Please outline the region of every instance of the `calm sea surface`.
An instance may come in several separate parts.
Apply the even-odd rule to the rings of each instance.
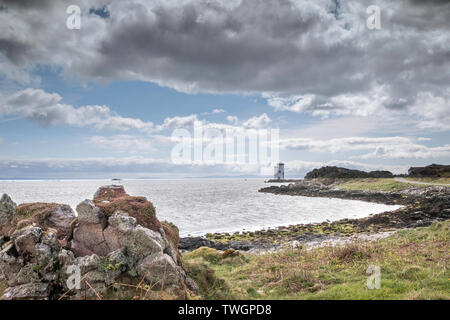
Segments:
[[[299,197],[259,193],[258,189],[267,185],[262,180],[226,179],[214,180],[207,179],[203,180],[125,180],[118,182],[124,185],[128,194],[138,196],[145,196],[156,206],[158,219],[174,222],[179,228],[182,236],[193,235],[202,235],[209,232],[228,232],[257,230],[293,224],[319,222],[327,220],[333,221],[345,218],[358,218],[398,208],[400,206],[391,206],[351,200]],[[85,199],[92,199],[94,193],[99,186],[113,184],[110,180],[43,180],[39,181],[0,181],[0,194],[8,193],[17,204],[29,202],[52,202],[69,204],[74,210],[78,203]]]

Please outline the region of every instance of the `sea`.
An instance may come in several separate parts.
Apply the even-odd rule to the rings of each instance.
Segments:
[[[325,198],[314,198],[298,196],[278,195],[257,192],[260,188],[268,186],[263,180],[255,179],[194,179],[172,180],[124,180],[120,181],[102,180],[6,180],[0,181],[0,194],[7,193],[17,204],[35,202],[51,202],[68,204],[75,210],[78,203],[86,199],[92,199],[95,192],[100,186],[115,184],[123,185],[127,193],[134,196],[144,196],[154,204],[159,221],[169,221],[178,226],[181,236],[200,236],[208,233],[225,232],[229,233],[247,231],[265,230],[282,226],[339,220],[345,218],[360,218],[375,214],[400,208],[400,206],[386,205],[353,200]]]

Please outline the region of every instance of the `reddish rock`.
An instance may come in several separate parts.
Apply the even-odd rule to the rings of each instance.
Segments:
[[[74,229],[73,236],[72,245],[71,249],[76,256],[82,256],[91,255],[94,253],[100,256],[106,256],[110,251],[105,241],[103,233],[103,228],[101,224],[81,224],[76,228]]]
[[[126,195],[128,196],[124,196],[112,199],[108,202],[95,202],[97,207],[99,207],[101,211],[107,217],[112,216],[115,212],[119,211],[135,218],[138,224],[142,226],[150,229],[154,231],[158,231],[161,226],[160,222],[156,217],[156,211],[152,203],[148,201],[145,197],[135,197]]]
[[[123,186],[119,185],[111,185],[109,186],[104,186],[100,187],[94,195],[94,200],[95,202],[104,201],[110,201],[116,198],[122,197],[127,195]]]

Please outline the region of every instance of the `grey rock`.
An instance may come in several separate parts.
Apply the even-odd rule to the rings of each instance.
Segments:
[[[91,271],[97,271],[101,270],[102,262],[102,261],[98,255],[94,254],[93,255],[81,257],[76,259],[75,263],[80,269],[81,274],[83,275]]]
[[[35,245],[39,242],[42,235],[42,231],[39,227],[29,226],[27,227],[16,231],[12,234],[11,238],[14,243],[17,250],[20,254],[26,253],[35,254]]]
[[[188,288],[195,293],[199,291],[199,287],[195,281],[191,278],[190,277],[186,277],[185,282]]]
[[[80,224],[98,224],[102,222],[102,218],[101,216],[100,209],[97,207],[95,205],[91,200],[86,200],[77,205],[76,210],[78,214],[78,220]]]
[[[0,226],[7,223],[8,222],[15,216],[16,212],[16,208],[17,206],[11,199],[7,194],[3,194],[1,198],[0,199]]]
[[[136,227],[137,223],[135,218],[131,216],[125,215],[119,211],[117,212],[116,212],[110,217],[108,221],[110,226],[117,229],[119,232],[124,233],[129,233]]]
[[[160,253],[156,253],[143,259],[141,263],[137,267],[137,271],[139,276],[144,277],[148,282],[153,283],[159,282],[159,285],[172,285],[180,283],[180,275],[177,266],[171,257],[166,254]]]
[[[18,286],[6,288],[3,298],[6,300],[47,300],[49,297],[49,283],[29,283]]]
[[[63,272],[67,271],[67,267],[74,264],[75,258],[73,252],[68,250],[62,249],[57,255],[60,266]]]
[[[120,239],[121,245],[127,248],[127,252],[136,259],[138,260],[143,258],[154,253],[162,252],[164,248],[162,238],[160,234],[151,230],[138,225],[129,235]]]
[[[180,239],[178,247],[178,248],[182,250],[194,250],[201,247],[212,247],[214,246],[214,242],[202,237],[185,237]]]
[[[53,250],[59,250],[60,246],[60,244],[55,233],[51,232],[47,232],[43,234],[41,241],[44,244],[48,246]]]
[[[38,275],[36,271],[36,265],[34,264],[28,264],[23,267],[15,274],[14,273],[8,282],[8,285],[12,287],[12,286],[16,286],[28,283],[37,282],[38,282]]]
[[[38,243],[35,245],[34,256],[38,262],[39,261],[42,265],[42,263],[50,261],[55,256],[54,252],[51,247],[43,243]]]

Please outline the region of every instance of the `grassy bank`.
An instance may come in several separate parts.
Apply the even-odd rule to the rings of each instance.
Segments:
[[[354,179],[335,185],[335,188],[342,190],[351,191],[366,190],[377,191],[381,191],[400,192],[407,189],[407,188],[411,187],[411,184],[396,181],[390,178],[382,178],[378,179],[372,178],[368,178],[366,179]],[[425,185],[413,185],[417,188],[424,187],[428,187]]]
[[[407,176],[406,180],[413,181],[423,182],[427,183],[436,184],[450,184],[450,178],[412,178],[408,178]]]
[[[256,255],[228,252],[224,253],[208,248],[201,248],[184,255],[183,259],[186,267],[201,287],[199,298],[208,299],[450,299],[450,286],[448,266],[449,260],[450,221],[435,223],[429,227],[399,232],[389,238],[366,244],[353,244],[342,247],[325,247],[309,250],[305,248],[288,250],[272,254]],[[366,286],[367,277],[366,271],[371,264],[381,267],[381,288],[377,290],[368,290]]]
[[[341,190],[352,191],[368,190],[373,191],[400,192],[412,187],[416,188],[425,188],[430,186],[428,185],[424,185],[414,184],[414,185],[407,183],[396,181],[392,178],[367,178],[365,179],[352,179],[335,185],[334,187]],[[450,184],[450,178],[405,178],[406,180],[413,181],[428,183],[433,184]]]

